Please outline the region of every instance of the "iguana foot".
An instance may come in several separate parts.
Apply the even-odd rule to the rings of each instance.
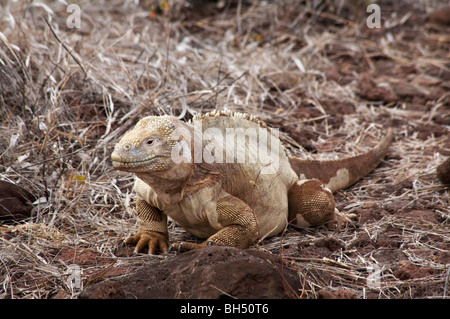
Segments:
[[[169,251],[169,252],[173,251],[178,252],[183,252],[191,250],[203,248],[209,246],[210,246],[214,243],[210,241],[206,241],[200,244],[187,242],[174,243],[170,246]]]
[[[352,213],[344,213],[335,208],[335,210],[334,221],[329,224],[330,228],[340,230],[346,224],[353,224],[354,226],[354,222],[357,218],[357,215]]]
[[[157,250],[163,253],[168,253],[168,239],[166,234],[150,231],[142,232],[138,232],[136,235],[128,237],[124,242],[128,245],[136,245],[134,252],[139,253],[143,251],[148,246],[148,254],[156,254]]]

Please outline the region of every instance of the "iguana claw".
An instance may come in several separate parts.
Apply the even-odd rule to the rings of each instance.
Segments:
[[[187,242],[173,243],[169,248],[169,252],[173,252],[173,251],[181,253],[181,252],[185,252],[191,250],[198,249],[213,245],[213,241],[206,241],[200,244]]]
[[[167,235],[155,232],[138,232],[136,235],[128,237],[124,242],[127,245],[136,245],[135,250],[134,248],[134,253],[139,253],[143,251],[145,247],[148,247],[148,254],[156,254],[157,250],[165,254],[168,250]]]

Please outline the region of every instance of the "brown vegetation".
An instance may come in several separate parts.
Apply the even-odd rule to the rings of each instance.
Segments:
[[[71,14],[62,2],[1,1],[0,9],[0,179],[17,184],[36,196],[29,219],[0,225],[0,298],[32,298],[77,297],[80,291],[67,285],[70,263],[82,267],[83,288],[109,277],[121,276],[152,259],[176,260],[177,256],[131,256],[126,248],[118,248],[121,240],[136,229],[131,188],[134,177],[114,170],[109,160],[114,143],[143,116],[153,114],[173,114],[189,120],[195,113],[226,108],[253,114],[280,130],[282,140],[293,155],[312,158],[332,158],[358,153],[373,145],[389,125],[395,129],[395,141],[385,161],[371,174],[348,190],[335,194],[339,210],[358,214],[358,226],[336,231],[319,228],[298,230],[289,228],[279,236],[263,240],[251,249],[266,251],[281,258],[286,266],[298,273],[300,288],[287,290],[291,297],[314,298],[448,298],[450,291],[450,212],[448,190],[437,178],[436,169],[450,154],[450,33],[444,1],[382,1],[381,8],[381,28],[370,29],[366,25],[366,7],[350,1],[237,1],[143,1],[137,6],[134,1],[77,1],[81,10],[81,28],[69,28],[66,23]],[[196,240],[172,222],[169,231],[172,240]],[[377,270],[379,283],[370,281]]]

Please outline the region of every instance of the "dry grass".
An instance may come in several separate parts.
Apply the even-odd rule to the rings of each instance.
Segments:
[[[66,284],[67,265],[55,256],[66,247],[86,247],[108,258],[114,258],[118,240],[135,230],[131,188],[133,177],[113,170],[109,160],[114,143],[145,114],[173,114],[188,119],[198,112],[227,108],[251,113],[282,130],[282,138],[290,152],[304,157],[329,158],[360,152],[382,135],[384,125],[395,126],[396,140],[385,163],[349,191],[338,194],[340,210],[357,213],[364,210],[404,211],[422,209],[431,210],[438,216],[439,224],[432,224],[393,214],[363,224],[357,232],[351,228],[338,232],[319,229],[297,231],[290,229],[282,236],[265,240],[257,246],[283,255],[306,281],[302,297],[316,297],[319,289],[345,287],[364,297],[367,291],[368,266],[380,265],[383,287],[371,290],[381,298],[407,297],[405,287],[429,284],[440,286],[419,296],[434,298],[448,297],[449,260],[416,253],[425,250],[447,253],[450,246],[449,225],[450,213],[448,191],[435,179],[435,168],[450,152],[448,135],[449,93],[425,100],[428,108],[415,108],[415,101],[371,102],[359,96],[359,71],[378,71],[378,57],[395,62],[396,67],[416,67],[415,88],[430,92],[439,85],[448,89],[450,83],[441,77],[443,72],[449,72],[449,35],[427,30],[424,34],[425,44],[407,40],[422,26],[408,26],[411,13],[400,12],[401,5],[389,5],[388,11],[398,9],[399,15],[386,14],[382,20],[392,28],[388,35],[374,39],[364,27],[366,9],[340,1],[273,1],[226,1],[223,9],[202,1],[193,1],[192,9],[186,9],[184,1],[176,1],[163,9],[158,1],[137,5],[132,1],[78,1],[82,13],[80,30],[66,28],[66,6],[60,2],[3,1],[0,5],[0,113],[2,133],[0,137],[0,179],[15,182],[39,195],[32,219],[24,224],[0,226],[0,298],[49,298],[61,289],[76,297]],[[354,242],[363,231],[372,239],[390,227],[402,229],[399,249],[410,263],[437,270],[427,278],[398,279],[392,272],[399,264],[377,260],[377,249],[363,253],[355,248]],[[299,257],[297,244],[312,246],[326,236],[333,236],[343,247],[329,258]],[[433,125],[436,118],[448,121],[440,126],[445,133],[420,137],[421,128]],[[424,14],[440,6],[439,2],[412,1],[409,6]],[[396,82],[406,80],[387,73],[377,78],[380,87],[391,88]],[[344,114],[324,104],[326,100],[338,101],[354,109]],[[297,136],[314,136],[306,147],[320,154],[306,154]],[[188,236],[173,223],[169,229],[173,241]],[[329,70],[334,67],[347,77],[332,81]],[[395,186],[406,181],[412,186],[404,189]]]

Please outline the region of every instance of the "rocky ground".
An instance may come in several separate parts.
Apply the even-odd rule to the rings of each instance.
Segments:
[[[380,28],[367,28],[367,5],[349,1],[179,1],[122,1],[80,1],[80,28],[70,28],[72,13],[63,2],[2,2],[0,20],[0,114],[2,135],[0,139],[0,269],[0,298],[432,298],[448,298],[450,291],[450,212],[447,164],[442,164],[450,155],[450,10],[446,1],[381,1]],[[339,158],[367,150],[383,135],[387,127],[394,127],[395,139],[385,160],[375,171],[349,189],[336,194],[337,209],[358,215],[357,223],[335,231],[322,227],[307,229],[287,228],[281,235],[263,240],[247,251],[218,246],[181,254],[133,255],[133,247],[124,247],[121,240],[136,230],[131,188],[134,177],[113,170],[109,159],[114,143],[144,115],[168,113],[188,119],[198,112],[224,108],[252,113],[279,130],[289,153],[306,158]],[[199,241],[170,221],[169,232],[172,241]]]

